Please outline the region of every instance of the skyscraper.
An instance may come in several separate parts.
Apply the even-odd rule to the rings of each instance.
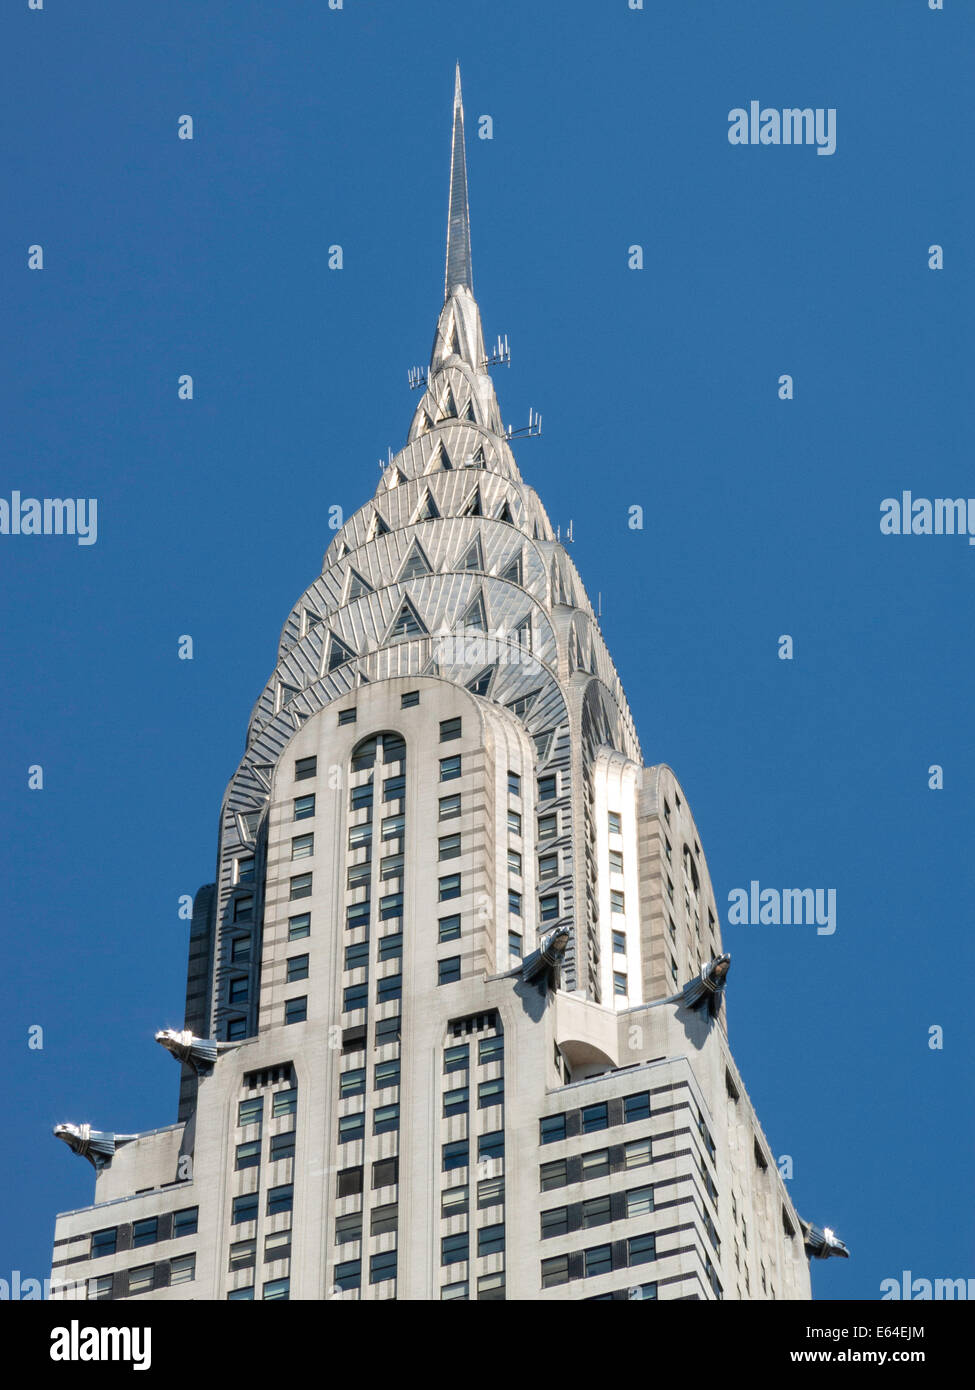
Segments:
[[[386,466],[375,496],[338,529],[315,579],[286,618],[275,667],[251,715],[245,753],[223,799],[216,883],[198,891],[191,926],[185,1028],[156,1035],[182,1066],[178,1122],[136,1135],[65,1124],[54,1132],[96,1167],[96,1205],[57,1218],[53,1279],[77,1279],[90,1299],[620,1299],[809,1298],[808,1255],[846,1254],[841,1242],[797,1216],[728,1048],[724,994],[729,965],[699,834],[679,782],[666,764],[644,766],[630,710],[583,585],[535,493],[521,478],[496,399],[473,286],[460,78],[454,101],[444,304],[406,445]]]

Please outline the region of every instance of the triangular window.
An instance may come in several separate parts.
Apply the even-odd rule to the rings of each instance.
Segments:
[[[483,446],[479,445],[472,455],[466,460],[466,466],[478,468],[486,468],[486,462]]]
[[[305,635],[316,626],[323,622],[320,615],[310,610],[305,610],[303,616],[303,634]]]
[[[430,416],[425,410],[420,410],[418,420],[418,428],[417,433],[421,435],[433,427],[433,422]]]
[[[418,541],[414,541],[407,556],[397,582],[403,582],[418,576],[431,573],[432,569]]]
[[[325,674],[329,673],[338,667],[354,659],[357,654],[330,631],[325,668]]]
[[[350,567],[349,572],[348,589],[346,597],[347,603],[373,592],[373,588],[355,569]]]
[[[429,491],[426,491],[415,514],[412,519],[413,523],[423,522],[422,521],[440,518],[440,513]]]
[[[448,337],[447,351],[448,355],[462,355],[458,329],[456,318],[451,323],[450,331]]]
[[[455,400],[450,386],[448,384],[441,406],[440,413],[438,419],[440,420],[456,418],[458,414]]]
[[[522,556],[520,550],[514,561],[507,566],[499,575],[499,579],[521,586],[523,582],[522,571]]]
[[[405,476],[398,467],[394,466],[387,470],[386,481],[387,488],[392,489],[399,486],[407,481]]]
[[[475,488],[462,511],[460,515],[478,517],[482,516],[481,498],[479,488]]]
[[[479,592],[463,614],[462,625],[465,629],[473,629],[487,632],[487,619],[483,595]]]
[[[277,710],[281,710],[292,701],[299,692],[298,688],[282,683],[278,685],[277,704]]]
[[[528,712],[534,704],[541,690],[535,689],[507,704],[506,707],[519,718],[523,718]]]
[[[461,570],[484,571],[483,557],[479,538],[475,538],[456,567]]]
[[[509,505],[506,499],[498,512],[496,519],[506,522],[510,524],[514,524],[514,519]]]
[[[472,681],[467,684],[466,689],[482,697],[487,695],[497,669],[494,665],[483,669]]]
[[[398,613],[387,635],[387,640],[402,637],[411,637],[425,635],[427,631],[413,606],[408,600],[404,600]]]
[[[382,535],[390,533],[390,528],[377,510],[373,517],[369,532],[368,539],[372,540]]]
[[[344,541],[340,541],[337,546],[336,555],[337,558],[343,558],[349,553],[349,549]]]
[[[450,471],[453,467],[442,441],[438,442],[431,456],[430,463],[426,471],[428,474],[441,471]]]
[[[548,759],[553,733],[549,731],[533,736],[533,740],[536,748],[538,765],[541,766]]]
[[[463,418],[468,421],[476,424],[477,420],[474,410],[473,399],[472,396],[468,401],[465,409]]]
[[[532,635],[531,616],[527,615],[517,626],[514,631],[514,637],[515,641],[519,646],[528,651],[532,651]]]

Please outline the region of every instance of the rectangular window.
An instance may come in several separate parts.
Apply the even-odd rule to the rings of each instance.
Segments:
[[[465,1086],[446,1091],[443,1097],[443,1113],[445,1117],[462,1113],[467,1113],[469,1108],[469,1088]]]
[[[391,802],[401,800],[405,797],[405,777],[402,775],[386,778],[383,782],[383,802]]]
[[[631,1189],[626,1192],[626,1217],[650,1214],[654,1211],[653,1190],[652,1185],[639,1188]]]
[[[352,944],[345,947],[344,962],[345,971],[368,967],[370,944],[368,940]]]
[[[364,1138],[364,1124],[365,1120],[364,1111],[339,1117],[338,1134],[338,1140],[340,1144],[357,1140]]]
[[[234,1198],[232,1206],[232,1224],[239,1224],[256,1221],[258,1213],[258,1194],[255,1192]]]
[[[380,880],[384,882],[390,880],[403,877],[404,857],[402,853],[383,856],[380,862]]]
[[[377,1048],[390,1044],[398,1042],[401,1034],[401,1019],[399,1014],[387,1018],[377,1019],[375,1026],[375,1044]]]
[[[116,1253],[117,1239],[117,1227],[112,1227],[91,1233],[90,1259],[94,1259]]]
[[[195,1280],[195,1252],[172,1259],[170,1265],[170,1284],[174,1285]]]
[[[504,1084],[503,1077],[478,1083],[478,1108],[486,1108],[503,1104],[504,1096]]]
[[[502,1158],[504,1154],[504,1130],[500,1130],[480,1135],[478,1139],[478,1156],[479,1160]]]
[[[346,987],[343,991],[343,1012],[348,1013],[367,1008],[368,1004],[368,985],[364,983]]]
[[[350,865],[347,875],[347,889],[354,891],[364,887],[368,893],[372,869],[371,861],[367,860],[363,863]]]
[[[235,1170],[240,1170],[260,1165],[261,1140],[240,1143],[236,1147]]]
[[[479,1180],[477,1187],[477,1207],[481,1209],[502,1204],[504,1200],[504,1179],[500,1177]]]
[[[612,1247],[608,1244],[588,1248],[584,1252],[584,1266],[585,1278],[594,1277],[612,1272]]]
[[[589,1133],[608,1128],[608,1105],[604,1102],[588,1106],[583,1108],[581,1113],[582,1133]]]
[[[656,1259],[655,1246],[655,1236],[652,1232],[632,1237],[627,1241],[628,1265],[631,1266],[652,1261]]]
[[[265,1263],[289,1258],[291,1254],[291,1229],[287,1228],[281,1231],[272,1233],[266,1237],[264,1248],[264,1259]]]
[[[270,1188],[268,1192],[267,1205],[267,1216],[275,1215],[293,1211],[293,1187],[291,1183]]]
[[[263,1097],[248,1099],[240,1102],[238,1108],[238,1125],[243,1126],[261,1123],[263,1112]]]
[[[553,878],[557,878],[559,874],[559,857],[557,853],[541,854],[538,861],[540,879]]]
[[[242,965],[250,961],[251,951],[251,941],[250,937],[240,937],[232,941],[231,960],[234,965]]]
[[[402,891],[380,897],[380,920],[385,921],[402,917],[403,901]]]
[[[251,883],[255,881],[255,858],[252,856],[238,857],[235,862],[234,884]]]
[[[440,861],[452,859],[461,855],[461,838],[460,833],[441,837],[438,843],[438,857]]]
[[[564,1206],[541,1212],[540,1222],[540,1235],[542,1240],[568,1234],[568,1208]]]
[[[254,900],[252,896],[239,896],[234,900],[233,909],[233,919],[234,923],[246,923],[253,920],[253,908]]]
[[[295,1130],[270,1137],[270,1161],[275,1162],[294,1157],[295,1151]]]
[[[543,1117],[540,1121],[540,1144],[546,1144],[563,1140],[566,1136],[566,1117],[564,1113],[551,1116]]]
[[[568,1164],[566,1158],[540,1165],[540,1191],[546,1191],[556,1189],[568,1184]]]
[[[505,1277],[503,1271],[478,1277],[477,1285],[477,1301],[505,1301]]]
[[[365,1068],[361,1067],[341,1072],[339,1078],[339,1094],[342,1099],[365,1093]]]
[[[514,890],[509,890],[508,897],[509,913],[520,917],[522,912],[522,894]]]
[[[362,1194],[363,1186],[363,1166],[357,1166],[340,1170],[337,1175],[337,1197]]]
[[[361,1210],[336,1217],[335,1228],[335,1243],[339,1245],[359,1241],[362,1234],[362,1215]]]
[[[622,852],[610,849],[609,854],[609,868],[611,873],[623,873],[623,857]]]
[[[624,997],[628,994],[628,978],[626,974],[621,972],[614,972],[613,977],[614,995]]]
[[[441,1238],[442,1254],[441,1262],[443,1266],[466,1261],[468,1257],[469,1244],[467,1231],[455,1235],[445,1236]]]
[[[310,913],[304,913],[293,916],[289,918],[289,926],[288,937],[289,941],[301,939],[310,935]]]
[[[621,834],[621,818],[619,812],[608,811],[608,829],[610,834]]]
[[[312,895],[312,873],[307,873],[292,877],[290,880],[290,901],[306,898]]]
[[[558,893],[543,895],[539,900],[541,921],[550,921],[558,918],[560,907],[560,899]]]
[[[509,955],[516,960],[521,960],[523,953],[523,938],[519,933],[513,932],[509,932],[508,938],[509,950]]]
[[[397,1251],[393,1250],[374,1254],[370,1256],[370,1284],[374,1284],[397,1278]]]
[[[297,1113],[297,1088],[275,1092],[272,1099],[272,1118],[279,1118]]]
[[[339,726],[352,724],[356,722],[356,710],[355,707],[339,711],[338,716],[338,722]]]
[[[461,794],[455,794],[450,796],[439,798],[439,821],[456,818],[461,815]]]
[[[440,759],[440,782],[456,779],[460,777],[462,772],[460,755],[456,755],[446,758]]]
[[[132,1247],[136,1248],[155,1243],[158,1238],[158,1217],[154,1216],[134,1222],[132,1230]]]
[[[381,838],[384,842],[402,838],[405,832],[405,816],[402,812],[384,817],[381,822]]]
[[[241,1040],[247,1036],[247,1024],[245,1018],[235,1018],[228,1020],[226,1027],[226,1041],[232,1041]]]
[[[153,1285],[154,1271],[154,1266],[150,1264],[128,1270],[128,1295],[134,1295],[151,1290]]]
[[[173,1218],[173,1227],[172,1238],[176,1239],[197,1233],[198,1225],[198,1206],[174,1211]]]
[[[438,938],[441,943],[460,938],[461,932],[461,919],[459,913],[440,919],[439,924]]]
[[[628,1123],[641,1120],[649,1119],[651,1115],[650,1097],[648,1091],[624,1096],[624,1121]]]
[[[394,1186],[398,1183],[398,1157],[380,1160],[373,1163],[372,1190]]]
[[[297,821],[303,819],[310,818],[315,815],[315,809],[316,799],[315,794],[308,794],[294,799],[293,804],[293,819]]]
[[[460,738],[462,733],[462,722],[460,717],[448,719],[440,722],[440,741],[442,742]]]
[[[610,900],[611,912],[619,914],[625,913],[625,901],[624,892],[617,890],[611,890],[610,895]]]
[[[420,691],[405,692],[401,696],[401,708],[405,708],[414,707],[418,705],[420,701]]]
[[[376,1107],[373,1113],[374,1126],[373,1135],[399,1130],[400,1108],[398,1102],[384,1106]]]
[[[245,1004],[248,1000],[248,981],[247,977],[238,977],[231,979],[229,986],[229,1002],[233,1005],[238,1005]]]
[[[477,1251],[479,1259],[485,1256],[504,1252],[505,1247],[505,1229],[504,1224],[495,1224],[479,1228],[477,1235]]]
[[[469,1296],[468,1289],[468,1283],[465,1281],[460,1281],[447,1284],[442,1287],[440,1296],[442,1301],[468,1300]]]
[[[467,1069],[469,1056],[469,1044],[461,1044],[446,1048],[444,1054],[444,1073]]]
[[[392,1060],[376,1063],[374,1069],[374,1088],[378,1090],[398,1086],[400,1082],[400,1063],[397,1058]]]
[[[442,1145],[442,1171],[447,1171],[468,1166],[468,1140],[462,1140]]]
[[[486,1065],[503,1060],[504,1046],[504,1040],[502,1034],[483,1038],[479,1041],[478,1060],[480,1065]]]
[[[369,1236],[388,1236],[397,1228],[399,1221],[399,1208],[396,1202],[390,1202],[384,1207],[374,1207],[369,1219]]]
[[[441,1213],[443,1219],[465,1214],[469,1211],[469,1196],[467,1186],[446,1189],[442,1194],[441,1201]]]
[[[522,872],[522,855],[517,851],[509,848],[507,858],[509,871],[516,875],[521,876]]]
[[[438,986],[456,981],[461,978],[461,957],[451,957],[443,959],[438,962]]]
[[[568,1255],[565,1254],[541,1261],[541,1283],[543,1289],[567,1283],[569,1279],[568,1262]]]
[[[461,896],[461,874],[453,874],[439,878],[439,901],[447,901]]]
[[[296,982],[308,978],[309,970],[309,958],[307,954],[289,957],[287,961],[287,983]]]
[[[350,793],[350,810],[355,811],[372,808],[373,802],[373,786],[370,781],[361,785],[353,787]]]
[[[543,801],[553,799],[557,796],[557,774],[552,774],[538,778],[538,797],[539,801]]]
[[[89,1279],[87,1285],[87,1300],[112,1300],[114,1280],[110,1274]]]
[[[509,810],[507,814],[507,822],[509,831],[514,834],[520,836],[522,833],[522,818],[519,812]]]
[[[589,1199],[583,1202],[581,1214],[583,1229],[608,1223],[612,1218],[611,1214],[610,1197],[607,1195]]]
[[[293,1024],[307,1021],[307,995],[285,1001],[285,1024]]]
[[[520,797],[521,793],[521,779],[519,775],[509,770],[508,777],[508,791],[510,795]]]
[[[625,933],[615,930],[612,933],[612,944],[614,954],[626,955],[626,940]]]
[[[403,948],[403,939],[402,932],[392,932],[380,938],[378,950],[378,958],[380,962],[401,957]]]
[[[228,1268],[230,1272],[240,1269],[253,1268],[256,1262],[256,1241],[252,1238],[232,1243],[229,1248],[229,1257]]]
[[[317,770],[317,757],[314,756],[296,760],[294,779],[295,781],[308,779],[316,776]]]
[[[540,816],[538,820],[538,833],[539,839],[544,839],[558,836],[558,813],[553,813],[544,816]]]
[[[582,1177],[584,1181],[609,1175],[610,1169],[609,1150],[603,1149],[582,1154]]]
[[[377,1002],[381,1004],[400,999],[402,992],[402,976],[399,972],[380,978],[377,984]]]
[[[350,1290],[359,1289],[361,1282],[361,1264],[360,1259],[336,1264],[334,1272],[334,1282],[337,1289],[342,1290]]]

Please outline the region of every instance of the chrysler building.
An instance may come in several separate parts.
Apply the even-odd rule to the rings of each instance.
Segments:
[[[581,578],[516,462],[489,371],[506,352],[486,349],[473,283],[460,74],[454,96],[444,300],[405,445],[385,466],[376,493],[337,530],[317,574],[286,617],[273,669],[251,713],[244,754],[226,789],[220,816],[217,881],[198,890],[192,914],[184,1028],[156,1034],[181,1068],[177,1122],[127,1134],[124,1113],[58,1125],[54,1133],[96,1169],[94,1205],[58,1216],[52,1276],[88,1299],[221,1300],[616,1300],[809,1299],[809,1258],[848,1254],[842,1242],[797,1214],[729,1049],[726,996],[734,985],[700,836],[682,786],[666,763],[645,764],[631,711]]]

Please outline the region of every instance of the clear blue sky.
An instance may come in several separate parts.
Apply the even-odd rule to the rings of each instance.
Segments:
[[[47,0],[42,13],[11,1],[0,23],[6,199],[0,247],[3,454],[0,495],[98,497],[98,542],[0,536],[4,738],[0,742],[3,867],[2,1021],[5,1131],[0,1277],[47,1273],[55,1212],[91,1201],[91,1170],[49,1135],[63,1118],[128,1132],[174,1120],[178,1073],[151,1033],[182,1021],[187,929],[176,900],[213,877],[218,810],[289,607],[320,568],[330,504],[353,510],[372,493],[387,446],[402,447],[413,406],[406,369],[426,360],[441,299],[453,64],[463,63],[476,287],[488,336],[508,332],[514,361],[496,380],[507,420],[542,411],[545,435],[516,449],[556,524],[575,521],[574,558],[594,598],[638,724],[645,760],[674,766],[697,817],[720,904],[745,885],[835,888],[838,929],[727,926],[731,1042],[775,1154],[794,1156],[793,1200],[808,1219],[835,1227],[855,1256],[813,1270],[817,1297],[878,1298],[882,1278],[973,1276],[971,1199],[973,550],[959,537],[882,537],[879,506],[885,496],[967,497],[972,488],[972,4],[957,0],[933,14],[923,0],[755,0],[686,4],[432,0],[269,3]],[[836,107],[837,151],[729,145],[727,112],[754,99],[769,107]],[[178,374],[195,377],[195,401],[176,400]],[[927,269],[928,244],[945,246],[945,270]],[[777,399],[779,374],[795,376],[796,400]],[[27,246],[41,243],[46,268],[27,271]],[[631,243],[645,247],[645,270],[626,268]],[[193,143],[175,138],[182,113],[195,120]],[[493,116],[494,140],[476,139],[478,115]],[[796,641],[792,663],[776,658],[781,633]],[[326,269],[331,243],[344,246],[344,270]],[[192,663],[175,657],[182,633],[196,642]],[[40,763],[46,786],[28,791],[27,766]],[[644,530],[627,529],[630,505],[645,507]],[[944,765],[944,790],[927,789],[932,763]],[[27,1049],[32,1024],[44,1026],[44,1050]],[[943,1051],[928,1048],[930,1026],[944,1027]]]

